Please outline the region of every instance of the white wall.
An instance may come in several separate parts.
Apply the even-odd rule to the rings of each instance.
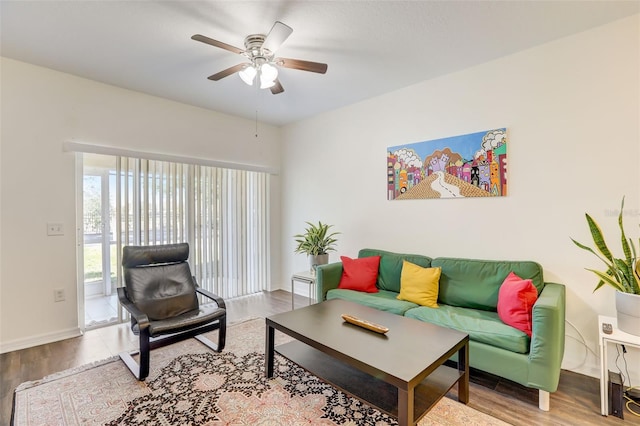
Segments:
[[[596,376],[597,314],[615,315],[613,290],[607,288],[592,294],[597,279],[582,268],[601,266],[598,261],[572,244],[570,236],[587,243],[591,240],[583,214],[588,211],[601,221],[602,227],[614,246],[619,246],[616,219],[605,212],[618,208],[622,196],[626,194],[626,206],[633,215],[626,217],[628,230],[638,237],[640,197],[639,87],[640,14],[636,16],[459,72],[434,79],[285,127],[283,131],[282,217],[283,276],[307,267],[304,255],[294,255],[293,235],[303,230],[304,222],[322,220],[341,232],[337,254],[332,254],[331,261],[338,260],[338,255],[356,256],[359,248],[368,247],[435,256],[535,260],[543,265],[546,279],[567,285],[567,338],[564,368]],[[498,198],[386,201],[386,147],[497,128],[508,127],[508,197]],[[640,381],[636,362],[634,384]],[[573,326],[585,337],[586,346]]]
[[[280,169],[280,128],[261,124],[259,138],[256,139],[254,122],[99,83],[2,57],[1,68],[1,183],[0,238],[0,347],[2,352],[67,337],[78,332],[77,310],[74,153],[63,152],[63,142],[72,141],[142,151],[256,165]],[[279,234],[280,207],[279,178],[272,175],[272,253],[274,257],[271,279],[278,281],[280,261]],[[61,237],[46,237],[46,222],[64,223],[65,235]],[[64,288],[67,301],[54,303],[53,288]]]
[[[281,168],[284,174],[274,177],[272,220],[273,285],[288,289],[290,273],[308,268],[306,257],[293,254],[293,238],[307,220],[331,223],[341,232],[338,253],[330,255],[333,262],[340,255],[355,256],[362,246],[439,256],[537,260],[544,266],[547,280],[567,284],[567,319],[578,331],[567,325],[567,347],[564,368],[595,375],[597,314],[614,315],[613,292],[607,288],[591,294],[595,280],[583,267],[601,267],[596,261],[573,246],[568,236],[590,241],[583,215],[586,210],[598,218],[612,242],[617,238],[615,219],[606,213],[619,207],[621,195],[627,196],[627,229],[637,231],[640,201],[640,69],[639,62],[640,16],[633,17],[450,75],[428,81],[279,129],[262,124],[260,139],[255,140],[253,122],[106,85],[4,58],[0,62],[1,93],[0,202],[0,352],[65,337],[77,332],[75,265],[75,222],[74,155],[62,152],[62,142],[71,141]],[[386,147],[490,129],[497,127],[509,128],[509,197],[488,199],[386,201]],[[46,237],[46,222],[63,222],[66,232],[64,237]],[[53,303],[53,288],[65,288],[67,301]]]

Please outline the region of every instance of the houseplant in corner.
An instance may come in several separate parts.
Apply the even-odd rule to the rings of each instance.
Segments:
[[[316,265],[328,264],[328,252],[335,250],[335,244],[338,240],[334,237],[340,232],[334,232],[330,233],[329,230],[333,225],[324,224],[319,221],[317,225],[306,221],[308,226],[303,234],[294,235],[295,240],[298,245],[295,250],[296,253],[305,253],[309,256],[310,262],[310,272],[315,274]]]
[[[599,279],[594,291],[607,284],[616,289],[616,305],[618,328],[627,333],[640,336],[640,260],[634,241],[626,236],[623,223],[624,201],[623,196],[618,221],[621,234],[620,243],[624,258],[616,258],[607,245],[601,230],[597,223],[589,214],[585,214],[594,244],[595,250],[572,239],[577,246],[597,256],[607,267],[606,271],[602,271],[586,268],[597,275]]]

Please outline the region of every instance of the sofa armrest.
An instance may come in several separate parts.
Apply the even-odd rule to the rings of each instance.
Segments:
[[[558,384],[562,360],[564,355],[565,333],[565,286],[557,283],[546,283],[533,308],[533,324],[531,344],[529,358],[530,365],[528,382],[534,387],[550,392],[556,392]]]
[[[316,300],[319,302],[326,300],[326,295],[329,290],[337,288],[339,284],[342,274],[342,262],[330,263],[332,264],[319,265],[316,270]]]

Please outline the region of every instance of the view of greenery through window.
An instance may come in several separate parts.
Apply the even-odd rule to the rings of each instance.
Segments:
[[[93,281],[102,278],[102,269],[101,244],[93,244],[91,245],[85,245],[84,252],[84,264],[85,270],[84,272],[85,282]],[[117,260],[116,253],[116,243],[110,244],[111,262],[111,283],[115,286],[116,278],[116,264]]]
[[[102,280],[102,235],[103,230],[102,215],[102,203],[101,176],[89,175],[84,175],[83,200],[83,220],[85,244],[84,245],[84,278],[85,282],[90,282],[98,280]],[[110,257],[111,271],[110,276],[112,285],[115,285],[116,277],[116,245],[110,235]],[[111,195],[110,200],[109,212],[113,212],[115,201]],[[109,214],[110,218],[113,218],[113,214]],[[110,180],[114,178],[110,176]]]

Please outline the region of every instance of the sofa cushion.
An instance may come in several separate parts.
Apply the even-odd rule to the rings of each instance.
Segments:
[[[431,258],[426,256],[414,254],[407,254],[395,253],[382,250],[370,249],[360,249],[358,256],[359,258],[379,255],[381,258],[379,267],[379,271],[377,283],[377,287],[382,290],[386,290],[400,292],[400,283],[403,260],[406,260],[417,265],[424,267],[431,267]]]
[[[532,336],[532,310],[538,296],[537,292],[530,279],[524,280],[512,272],[511,272],[500,287],[497,310],[500,319],[506,324],[525,332],[528,336]]]
[[[379,291],[376,285],[378,274],[378,268],[380,260],[380,256],[375,256],[352,259],[345,256],[341,256],[342,266],[342,275],[339,284],[337,288],[353,290],[370,293],[375,293]]]
[[[407,318],[412,318],[461,331],[467,333],[471,341],[476,341],[513,352],[525,354],[529,352],[530,338],[527,334],[503,323],[495,312],[463,308],[440,304],[438,309],[423,307],[418,307],[408,310],[405,314]]]
[[[431,267],[442,267],[438,302],[442,304],[492,311],[497,311],[498,294],[501,285],[510,272],[514,272],[524,279],[531,279],[539,294],[544,286],[542,268],[538,263],[530,261],[499,261],[453,258],[436,258],[431,261]]]
[[[414,264],[405,260],[403,263],[403,267],[401,275],[401,290],[396,299],[407,301],[434,308],[438,308],[437,302],[439,282],[441,272],[441,268],[424,268]]]
[[[351,290],[333,289],[327,292],[326,300],[337,299],[341,299],[350,301],[374,308],[399,315],[403,315],[408,310],[419,306],[417,304],[405,301],[397,300],[396,297],[398,293],[382,290],[377,293],[365,293]],[[344,313],[349,315],[349,312]]]

